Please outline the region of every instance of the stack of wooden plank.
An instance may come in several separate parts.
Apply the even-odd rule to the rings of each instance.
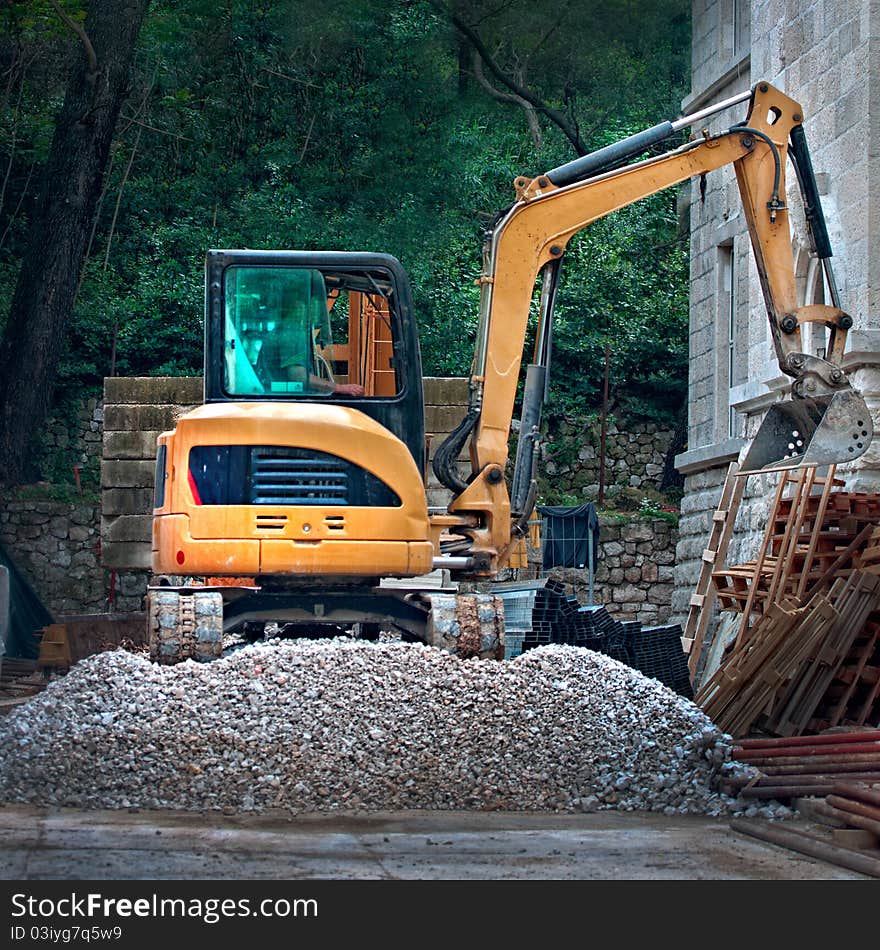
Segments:
[[[827,592],[817,591],[802,608],[794,601],[785,600],[770,604],[697,693],[695,701],[717,725],[737,738],[745,736],[760,719],[761,729],[780,736],[801,735],[808,729],[834,678],[849,656],[854,642],[872,612],[880,607],[880,576],[852,570],[845,578],[837,578]]]

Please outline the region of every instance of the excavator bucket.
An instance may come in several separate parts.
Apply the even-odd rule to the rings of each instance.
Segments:
[[[769,410],[742,464],[741,474],[764,472],[841,463],[853,460],[863,454],[869,447],[873,433],[872,420],[864,399],[853,390],[844,390],[829,396],[792,399],[775,404]]]

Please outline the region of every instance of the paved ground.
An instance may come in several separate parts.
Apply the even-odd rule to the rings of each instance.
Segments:
[[[320,814],[231,817],[165,812],[84,811],[0,805],[0,878],[7,880],[309,880],[515,880],[868,880],[861,875],[734,833],[723,820],[612,812],[586,815],[515,813],[408,812],[361,815]]]

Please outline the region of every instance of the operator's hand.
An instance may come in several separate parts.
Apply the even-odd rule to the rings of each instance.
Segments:
[[[363,396],[365,391],[364,387],[359,384],[353,383],[341,383],[336,385],[335,392],[336,394],[352,396]]]

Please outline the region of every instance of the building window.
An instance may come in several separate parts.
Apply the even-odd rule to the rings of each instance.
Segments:
[[[733,51],[734,57],[739,58],[750,51],[750,3],[745,0],[732,0]]]
[[[738,378],[737,355],[737,305],[735,251],[733,241],[718,246],[717,270],[718,288],[717,331],[719,343],[718,380],[718,420],[725,419],[721,438],[739,437],[742,426],[740,416],[730,404],[729,391]]]

